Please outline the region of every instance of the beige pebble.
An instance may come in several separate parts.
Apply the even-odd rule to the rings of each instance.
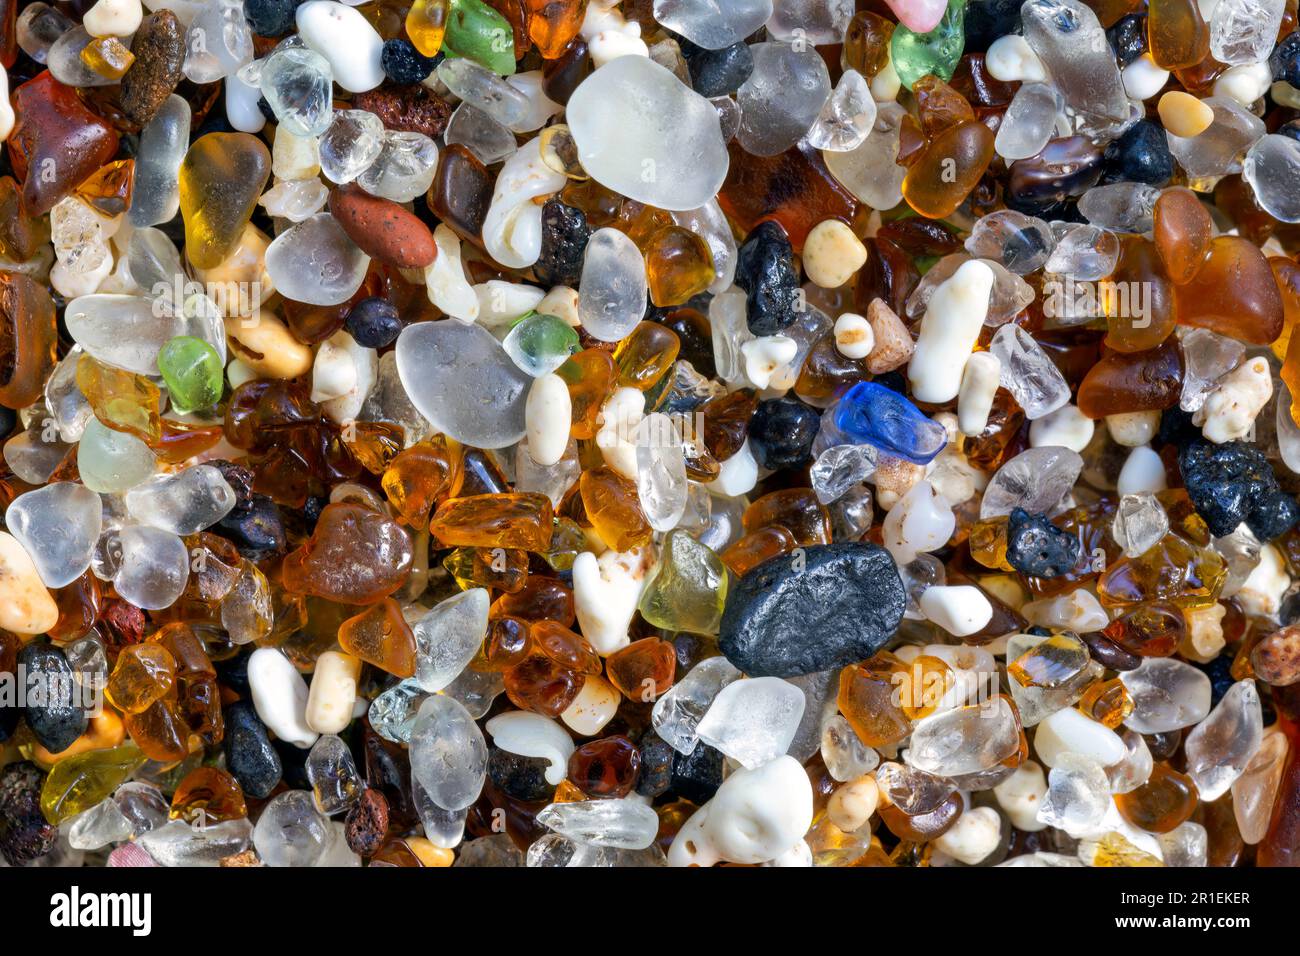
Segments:
[[[870,324],[863,316],[852,313],[844,313],[836,321],[833,329],[836,348],[845,357],[856,360],[866,358],[874,348],[875,336]]]
[[[342,732],[352,720],[354,707],[357,697],[357,686],[361,669],[361,660],[351,655],[335,651],[326,651],[318,658],[310,686],[305,715],[306,722],[311,729],[322,734],[334,734]]]
[[[42,581],[32,559],[16,538],[6,532],[0,532],[0,628],[17,634],[30,635],[45,633],[56,625],[59,615],[58,608],[51,594]]]
[[[621,701],[621,694],[601,677],[588,676],[579,694],[573,701],[560,715],[562,721],[575,732],[582,736],[594,736],[613,718]]]
[[[1217,602],[1200,608],[1184,608],[1183,613],[1186,624],[1186,630],[1177,651],[1187,659],[1202,663],[1207,663],[1217,658],[1226,645],[1222,627],[1222,621],[1226,614],[1226,606]]]
[[[226,330],[233,355],[261,377],[285,380],[306,374],[313,367],[313,354],[310,348],[295,339],[284,322],[268,309],[262,309],[253,317],[230,317],[225,320]]]
[[[1175,90],[1165,93],[1158,102],[1157,110],[1165,129],[1172,135],[1187,138],[1194,137],[1205,131],[1214,120],[1213,110],[1203,102],[1185,92]]]
[[[846,224],[838,220],[824,220],[816,225],[808,234],[803,247],[802,258],[804,270],[811,281],[822,288],[833,289],[844,285],[866,261],[867,253],[865,246]]]
[[[195,278],[226,316],[254,314],[274,293],[276,287],[265,269],[265,254],[271,240],[259,229],[251,224],[247,224],[234,251],[218,265],[208,269],[194,269]]]
[[[577,291],[567,286],[554,286],[539,302],[533,309],[540,314],[557,316],[572,327],[577,328],[582,324],[578,313],[578,295]]]
[[[876,501],[882,509],[889,510],[920,481],[925,477],[925,466],[915,464],[900,458],[882,455],[879,460],[874,477],[876,489]]]
[[[864,775],[837,788],[831,796],[827,805],[827,814],[832,823],[841,830],[847,833],[855,832],[864,826],[875,811],[880,798],[880,791],[873,776]]]
[[[907,327],[892,309],[881,299],[877,298],[870,303],[866,316],[874,335],[874,346],[867,358],[868,370],[873,374],[880,374],[897,369],[908,362],[916,346]]]

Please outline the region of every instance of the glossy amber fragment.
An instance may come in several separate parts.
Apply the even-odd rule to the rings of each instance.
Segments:
[[[1115,803],[1121,814],[1128,822],[1141,829],[1155,833],[1168,833],[1190,818],[1198,803],[1198,794],[1192,778],[1171,768],[1166,762],[1156,764],[1147,782],[1133,791],[1115,795]]]
[[[1149,50],[1155,63],[1163,69],[1172,70],[1194,66],[1209,53],[1210,33],[1195,0],[1151,0],[1148,7],[1147,30]]]
[[[234,777],[226,771],[216,767],[199,767],[186,774],[177,786],[173,794],[169,816],[200,827],[227,820],[239,819],[247,816],[247,809],[242,789]]]
[[[447,547],[464,546],[487,548],[515,548],[543,553],[549,547],[554,513],[550,501],[546,496],[533,493],[510,493],[506,494],[482,494],[448,499],[438,506],[429,527],[431,533]]]
[[[187,258],[197,268],[205,269],[217,266],[235,250],[271,172],[271,156],[265,144],[249,133],[208,133],[193,142],[182,162],[179,174],[180,206],[185,225],[185,250]]]
[[[889,652],[881,652],[864,663],[847,666],[840,674],[837,704],[840,712],[850,724],[862,742],[872,747],[883,747],[899,741],[911,731],[911,723],[896,701],[897,675],[903,674],[907,667]]]
[[[676,333],[664,325],[656,322],[642,322],[637,325],[628,336],[621,341],[612,356],[617,369],[617,387],[633,387],[643,391],[653,388],[671,368],[680,351],[680,341]]]
[[[1119,728],[1124,720],[1132,713],[1135,703],[1121,679],[1116,678],[1108,681],[1097,681],[1087,688],[1077,705],[1078,709],[1092,719],[1114,730]]]
[[[942,218],[954,212],[973,190],[987,169],[994,155],[994,135],[984,123],[967,121],[944,130],[928,144],[909,168],[902,187],[905,200],[917,212],[930,218]]]
[[[1178,323],[1204,328],[1256,345],[1268,345],[1278,337],[1283,328],[1284,314],[1282,298],[1266,258],[1255,244],[1241,237],[1221,235],[1212,239],[1206,259],[1193,278],[1174,290]]]
[[[382,487],[388,499],[405,523],[418,528],[426,524],[435,506],[458,480],[462,458],[443,436],[436,436],[429,441],[414,445],[397,455],[383,472]]]
[[[1120,258],[1110,281],[1101,288],[1099,298],[1107,318],[1108,332],[1104,341],[1108,348],[1127,353],[1142,352],[1157,346],[1173,332],[1175,324],[1172,284],[1166,274],[1154,243],[1140,236],[1125,235],[1120,241]]]
[[[116,430],[129,432],[149,444],[161,439],[160,392],[158,386],[144,376],[100,363],[86,353],[78,361],[76,372],[77,385],[101,423]]]
[[[799,545],[829,544],[831,539],[830,515],[811,489],[795,488],[770,493],[755,500],[745,511],[742,517],[743,527],[748,534],[767,527],[778,526],[787,529]]]
[[[593,527],[607,545],[617,551],[625,551],[647,544],[651,539],[653,532],[641,507],[636,485],[606,465],[584,471],[579,483],[583,507]]]
[[[1154,207],[1154,242],[1169,279],[1176,285],[1187,284],[1203,266],[1213,236],[1213,224],[1208,212],[1192,190],[1182,187],[1172,187],[1162,192]]]
[[[1167,409],[1178,403],[1183,380],[1183,361],[1180,347],[1171,337],[1153,349],[1135,353],[1109,352],[1087,373],[1079,387],[1077,401],[1079,409],[1088,417],[1098,419],[1114,414]]]
[[[57,335],[55,309],[51,296],[42,285],[20,273],[0,272],[0,404],[13,409],[23,408],[33,403],[41,394],[55,363]]]
[[[416,642],[412,629],[403,617],[401,606],[393,599],[385,599],[343,622],[338,633],[339,644],[345,652],[400,678],[410,677],[415,673],[416,655]]]
[[[529,38],[544,59],[553,60],[561,56],[567,46],[577,35],[582,24],[588,0],[524,0],[523,6],[526,13],[527,31]]]
[[[528,575],[528,552],[517,548],[458,548],[443,558],[443,566],[463,590],[478,587],[486,587],[508,592],[519,591]]]
[[[1161,600],[1189,609],[1207,606],[1215,602],[1222,588],[1227,572],[1223,557],[1215,550],[1198,547],[1171,533],[1138,558],[1125,557],[1108,568],[1098,582],[1098,595],[1103,605],[1109,607],[1128,607]]]
[[[324,508],[311,536],[302,546],[285,557],[281,572],[284,588],[348,604],[369,604],[377,602],[397,590],[409,576],[413,558],[411,537],[398,523],[385,515],[356,504],[336,503]]]
[[[676,654],[672,645],[654,637],[636,641],[610,655],[606,661],[606,675],[611,683],[627,698],[645,703],[653,702],[672,686],[676,670]]]

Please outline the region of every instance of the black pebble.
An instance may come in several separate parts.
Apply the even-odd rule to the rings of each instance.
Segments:
[[[1231,534],[1243,520],[1260,541],[1270,541],[1281,535],[1300,519],[1300,504],[1279,489],[1276,477],[1263,452],[1255,444],[1239,441],[1216,444],[1198,440],[1189,443],[1179,451],[1179,464],[1185,487],[1198,513],[1205,520],[1212,535],[1219,537]]]
[[[256,799],[266,798],[282,779],[283,771],[281,759],[270,739],[267,730],[258,717],[252,705],[244,702],[236,702],[225,709],[225,728],[224,747],[228,771],[234,776],[246,794]]]
[[[1006,35],[1019,32],[1022,24],[1020,0],[984,0],[967,4],[964,19],[965,44],[962,51],[966,54],[985,52],[994,41]]]
[[[724,755],[718,750],[700,741],[688,756],[674,751],[671,772],[671,789],[678,795],[700,806],[712,798],[723,781]]]
[[[544,777],[550,763],[545,759],[514,754],[494,746],[489,751],[487,770],[488,777],[496,787],[509,796],[522,801],[533,801],[548,800],[554,795],[555,789]]]
[[[1270,57],[1269,62],[1274,80],[1283,80],[1293,86],[1300,86],[1300,31],[1289,33],[1277,46]]]
[[[1121,67],[1126,66],[1141,56],[1147,49],[1146,17],[1136,14],[1130,14],[1123,17],[1107,30],[1107,37]]]
[[[28,695],[25,713],[27,724],[41,745],[54,754],[63,752],[84,733],[88,724],[88,718],[79,698],[80,687],[62,650],[48,644],[30,643],[17,654],[18,671]],[[38,689],[39,693],[35,701],[31,695]]]
[[[441,53],[435,58],[426,57],[408,40],[396,38],[384,41],[381,57],[381,66],[388,78],[397,84],[413,84],[420,83],[429,77],[443,57]]]
[[[539,258],[534,267],[534,274],[543,287],[561,285],[576,287],[580,281],[585,249],[592,232],[586,221],[585,213],[552,197],[542,208],[542,238]]]
[[[57,843],[58,828],[46,821],[40,808],[40,795],[45,776],[35,764],[24,760],[6,765],[0,772],[0,854],[10,866],[21,866],[50,852]]]
[[[695,92],[709,99],[735,93],[749,77],[753,70],[753,58],[749,47],[743,42],[738,42],[728,47],[716,50],[707,50],[681,39],[680,44]]]
[[[304,0],[245,0],[244,9],[245,16],[255,34],[265,37],[278,37],[288,32],[295,24],[296,7]]]
[[[237,506],[211,529],[234,543],[242,556],[255,561],[283,551],[287,545],[283,521],[278,507],[272,499],[264,495],[254,493],[247,505]]]
[[[1076,536],[1056,527],[1042,514],[1031,514],[1020,508],[1014,508],[1008,519],[1006,556],[1009,563],[1018,571],[1027,576],[1049,578],[1061,575],[1075,567],[1080,554],[1080,544]]]
[[[719,646],[730,662],[749,676],[793,677],[865,660],[881,649],[896,632],[906,606],[905,593],[894,560],[885,549],[870,543],[854,542],[806,547],[765,561],[745,574],[728,593],[720,628]]]
[[[794,254],[789,240],[780,224],[770,221],[759,224],[751,231],[738,251],[735,284],[748,294],[747,325],[756,336],[774,335],[796,321],[800,289],[794,265]]]
[[[403,329],[396,307],[383,297],[374,296],[363,299],[350,309],[345,322],[345,326],[348,332],[358,344],[364,347],[377,349],[385,347],[393,343]]]
[[[672,769],[676,753],[674,749],[654,732],[650,730],[637,742],[642,761],[635,789],[639,795],[651,798],[657,797],[668,790],[672,784]]]
[[[819,429],[821,417],[818,411],[794,398],[783,397],[760,402],[751,419],[748,436],[755,459],[764,467],[773,470],[797,466],[808,461],[813,443]]]
[[[1145,120],[1140,120],[1106,148],[1102,184],[1121,182],[1137,182],[1159,187],[1168,183],[1174,174],[1175,164],[1169,149],[1165,130],[1158,124]]]

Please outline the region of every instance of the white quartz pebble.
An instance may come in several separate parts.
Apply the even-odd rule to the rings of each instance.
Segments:
[[[297,8],[295,15],[298,34],[302,41],[329,62],[335,83],[351,92],[363,92],[379,86],[386,77],[381,62],[384,40],[367,19],[355,8],[330,0],[310,0]]]
[[[1121,72],[1121,78],[1125,91],[1130,98],[1141,101],[1147,100],[1160,92],[1168,81],[1170,73],[1156,65],[1148,51],[1125,66]]]
[[[983,806],[971,808],[962,813],[948,830],[931,842],[934,848],[967,865],[975,865],[990,855],[997,847],[1001,839],[1001,819],[997,811],[991,807]]]
[[[339,734],[352,722],[354,705],[357,699],[361,660],[343,652],[325,651],[317,660],[310,688],[305,715],[308,725],[317,732],[323,734]]]
[[[621,694],[602,677],[588,675],[578,695],[559,716],[564,724],[582,737],[596,736],[600,731],[615,715],[622,700]]]
[[[1247,438],[1256,419],[1273,394],[1272,376],[1267,359],[1262,356],[1256,356],[1230,372],[1220,380],[1219,386],[1206,397],[1203,404],[1193,416],[1193,423],[1201,427],[1205,437],[1216,444]]]
[[[868,320],[863,316],[853,313],[844,313],[836,320],[833,330],[836,347],[841,354],[850,359],[864,359],[871,353],[875,344],[874,332]]]
[[[548,760],[548,768],[544,776],[550,784],[557,785],[565,779],[569,757],[576,748],[571,736],[556,722],[539,714],[522,711],[512,711],[500,714],[486,722],[485,727],[497,747],[510,753]]]
[[[1081,453],[1091,440],[1095,430],[1095,422],[1083,414],[1075,405],[1066,404],[1031,423],[1029,437],[1031,447],[1050,446],[1062,446]]]
[[[506,160],[498,175],[490,205],[482,226],[482,236],[485,248],[496,261],[511,269],[522,269],[532,266],[540,256],[542,233],[542,208],[537,199],[559,191],[567,181],[565,175],[549,167],[542,159],[539,137],[529,141]]]
[[[565,381],[553,372],[537,377],[530,388],[525,407],[525,425],[527,433],[528,453],[534,461],[543,466],[552,466],[560,461],[568,445],[572,414],[572,401]]]
[[[1146,491],[1154,492],[1164,490],[1168,485],[1163,461],[1153,449],[1144,445],[1132,449],[1125,461],[1117,480],[1117,490],[1120,495],[1134,494]]]
[[[653,560],[653,555],[645,548],[626,552],[607,551],[598,558],[590,552],[582,552],[575,559],[572,570],[575,611],[582,633],[599,655],[608,655],[630,644],[628,631]]]
[[[433,304],[453,318],[468,323],[472,322],[479,316],[479,300],[474,288],[467,279],[462,264],[460,239],[447,224],[439,224],[434,231],[434,239],[438,252],[436,259],[423,271],[427,295]]]
[[[971,354],[962,373],[958,398],[958,427],[961,433],[969,437],[977,436],[985,430],[995,395],[1000,383],[1001,363],[997,356],[990,352],[984,351]]]
[[[986,596],[976,587],[970,585],[932,586],[923,592],[919,601],[920,612],[929,620],[955,636],[961,637],[976,633],[987,625],[992,617],[992,607]]]
[[[636,430],[644,415],[645,395],[640,390],[630,387],[623,387],[615,390],[603,404],[598,420],[601,424],[596,437],[596,443],[607,465],[624,476],[635,481],[638,472],[635,439]]]
[[[786,753],[802,718],[806,703],[803,691],[792,683],[776,677],[759,677],[730,683],[716,696],[698,725],[698,738],[747,768],[757,767]]]
[[[985,58],[986,68],[991,76],[1003,82],[1048,82],[1048,75],[1041,61],[1024,37],[1018,34],[1009,34],[999,38],[989,45]]]
[[[930,299],[908,368],[908,376],[915,398],[922,402],[945,403],[958,395],[965,365],[977,341],[987,313],[995,276],[989,266],[977,259],[964,263],[936,289]]]
[[[309,692],[306,681],[285,655],[276,648],[259,648],[250,655],[247,666],[248,683],[259,719],[276,737],[303,749],[311,748],[320,735],[307,722],[306,714]]]
[[[757,864],[772,860],[787,852],[804,836],[812,822],[812,789],[803,767],[792,757],[784,755],[757,768],[738,770],[727,777],[712,798],[687,820],[668,851],[669,866],[711,866],[720,861],[745,864]]]
[[[1012,775],[993,787],[994,796],[1014,827],[1025,832],[1036,832],[1045,829],[1047,825],[1037,820],[1037,813],[1047,789],[1046,778],[1040,765],[1032,760],[1024,760]]]
[[[883,524],[883,543],[899,566],[908,565],[919,553],[938,550],[949,540],[955,529],[955,515],[947,500],[937,492],[929,481],[922,481],[914,485],[890,510]]]
[[[718,477],[708,484],[708,488],[715,493],[727,497],[734,497],[746,494],[754,488],[758,479],[758,466],[747,439],[738,451],[720,464],[720,471]]]
[[[1134,447],[1149,444],[1156,435],[1159,429],[1160,415],[1159,411],[1145,411],[1143,412],[1117,413],[1106,417],[1105,421],[1111,437],[1117,444],[1127,447]]]
[[[143,10],[141,0],[99,0],[85,13],[81,23],[91,37],[130,37],[139,27],[143,17]]]
[[[778,334],[750,339],[741,345],[741,353],[743,358],[746,378],[759,390],[768,388],[775,372],[790,363],[796,356],[798,349],[797,343],[790,337]]]
[[[1074,707],[1066,706],[1041,721],[1034,730],[1034,746],[1039,759],[1049,768],[1057,766],[1061,753],[1073,753],[1086,757],[1105,767],[1123,760],[1127,752],[1123,742],[1113,730],[1085,715]]]

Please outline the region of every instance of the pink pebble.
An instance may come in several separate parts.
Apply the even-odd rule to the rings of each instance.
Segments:
[[[947,0],[886,0],[887,4],[898,18],[901,24],[916,33],[928,33],[938,25],[947,8]]]
[[[109,855],[107,862],[108,867],[155,867],[159,864],[141,847],[134,843],[126,843],[114,849]]]

